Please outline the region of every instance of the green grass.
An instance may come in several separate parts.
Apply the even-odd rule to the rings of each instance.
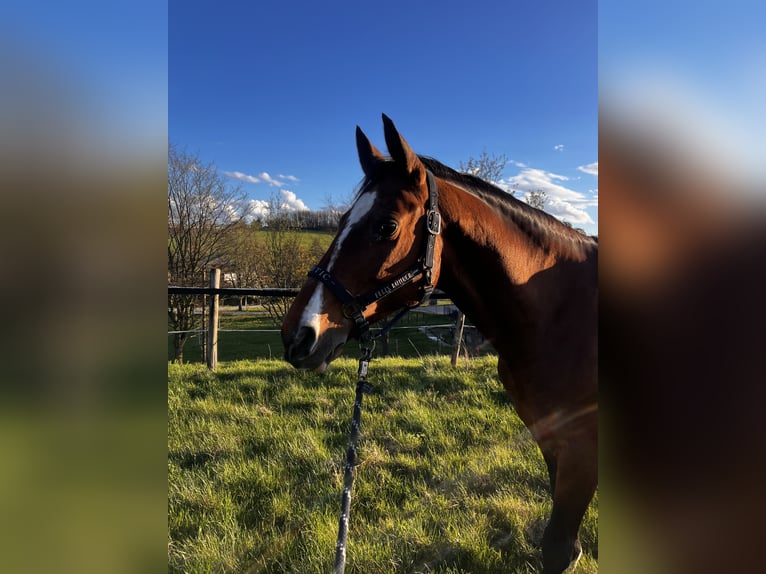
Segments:
[[[323,249],[328,249],[336,234],[335,231],[326,231],[302,230],[298,232],[299,240],[304,247],[310,247],[316,240]],[[269,233],[263,230],[259,233]]]
[[[450,369],[448,357],[427,357],[421,359],[377,358],[371,363],[369,379],[379,390],[365,397],[359,460],[351,507],[347,573],[432,572],[453,573],[538,572],[540,568],[539,542],[551,506],[543,460],[528,431],[515,414],[495,374],[496,359],[490,356],[462,362],[458,369]],[[168,568],[170,572],[326,573],[332,571],[349,422],[352,412],[357,361],[340,358],[325,376],[297,371],[280,361],[224,363],[215,374],[198,365],[168,365],[168,435],[169,511]],[[597,503],[592,503],[580,532],[585,552],[576,572],[597,572]]]

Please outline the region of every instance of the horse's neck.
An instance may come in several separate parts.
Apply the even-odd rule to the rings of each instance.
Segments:
[[[545,307],[555,303],[564,293],[559,293],[561,282],[551,279],[559,272],[556,268],[557,264],[571,265],[571,254],[563,254],[541,239],[537,240],[522,230],[505,214],[464,190],[450,186],[445,188],[440,203],[445,221],[440,286],[468,316],[477,327],[491,340],[502,336],[511,323],[516,329],[538,323]]]
[[[554,265],[558,257],[556,252],[544,247],[541,241],[537,241],[519,228],[508,216],[478,197],[458,187],[448,186],[442,192],[441,207],[445,221],[445,247],[449,267],[454,269],[469,266],[487,271],[479,276],[460,274],[467,283],[473,280],[484,282],[489,278],[495,279],[499,274],[507,281],[514,285],[525,284],[531,276]]]

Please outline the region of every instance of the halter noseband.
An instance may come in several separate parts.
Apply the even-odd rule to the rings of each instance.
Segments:
[[[434,263],[434,256],[435,240],[441,229],[441,215],[438,210],[438,189],[435,178],[431,172],[427,170],[427,183],[429,198],[428,211],[426,215],[426,227],[427,233],[424,255],[418,259],[416,266],[402,273],[380,287],[371,290],[361,295],[354,296],[333,276],[331,272],[319,265],[315,265],[309,272],[308,276],[321,282],[335,295],[344,307],[344,315],[348,318],[353,319],[358,329],[361,341],[368,341],[371,337],[369,331],[370,325],[363,315],[363,311],[371,304],[383,298],[411,282],[420,275],[424,275],[425,283],[420,303],[425,302],[430,296],[434,289],[431,276]]]

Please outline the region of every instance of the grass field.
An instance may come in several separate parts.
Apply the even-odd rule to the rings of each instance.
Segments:
[[[513,410],[495,374],[496,359],[491,356],[461,362],[459,369],[450,369],[448,357],[427,356],[419,359],[381,358],[372,361],[369,378],[378,390],[365,398],[357,475],[351,507],[347,573],[429,572],[460,573],[540,572],[538,546],[551,505],[543,461],[533,440]],[[332,571],[345,455],[356,379],[356,359],[339,359],[325,375],[296,371],[281,361],[225,362],[215,374],[198,365],[168,365],[168,471],[169,475],[168,568],[170,572],[328,573]],[[585,552],[575,572],[597,572],[597,498],[588,512],[580,533]]]

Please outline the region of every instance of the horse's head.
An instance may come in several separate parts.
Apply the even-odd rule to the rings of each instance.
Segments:
[[[438,280],[441,242],[436,239],[440,228],[440,217],[436,208],[436,183],[421,161],[397,131],[392,121],[383,115],[386,144],[391,157],[385,157],[357,127],[356,137],[359,160],[365,176],[354,203],[341,219],[338,232],[330,247],[310,275],[284,318],[281,332],[285,348],[285,359],[297,367],[324,371],[330,362],[338,356],[349,337],[365,338],[369,325],[398,310],[419,304]]]

